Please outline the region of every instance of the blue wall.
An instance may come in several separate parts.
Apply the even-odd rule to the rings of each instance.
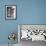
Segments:
[[[8,43],[8,39],[7,38],[9,33],[12,32],[16,32],[17,33],[18,32],[17,25],[20,24],[46,24],[46,0],[0,0],[0,45],[1,43],[5,44],[6,43],[7,44]],[[17,19],[15,20],[5,20],[5,5],[17,5]],[[16,38],[16,42],[17,44],[17,40]]]

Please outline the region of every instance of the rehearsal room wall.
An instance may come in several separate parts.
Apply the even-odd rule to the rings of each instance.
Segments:
[[[17,28],[18,24],[46,24],[46,0],[0,0],[0,44],[7,44],[9,42],[8,39],[8,34],[11,32],[16,32],[16,34],[18,37],[17,33],[18,35],[18,26]],[[5,5],[16,5],[17,9],[16,7],[17,12],[16,10],[17,15],[16,13],[17,19],[15,20],[5,20]],[[18,42],[17,38],[18,40],[18,38],[17,36],[16,42],[17,44]]]

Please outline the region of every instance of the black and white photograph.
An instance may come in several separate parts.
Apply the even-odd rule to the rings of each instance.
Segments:
[[[8,19],[12,19],[10,20],[14,19],[12,20],[16,19],[16,5],[6,5],[5,8],[6,6],[5,10],[6,10],[5,14],[6,14],[5,18]]]

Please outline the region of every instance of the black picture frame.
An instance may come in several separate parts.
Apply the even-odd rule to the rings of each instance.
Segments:
[[[16,12],[17,14],[16,9],[16,5],[5,5],[5,19],[8,20],[16,20],[17,16],[17,15]]]

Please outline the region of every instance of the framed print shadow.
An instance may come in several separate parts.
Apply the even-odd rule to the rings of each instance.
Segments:
[[[15,20],[16,18],[16,5],[5,5],[5,19],[8,20]]]

